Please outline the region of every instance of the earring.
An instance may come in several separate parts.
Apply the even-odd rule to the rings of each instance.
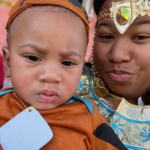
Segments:
[[[101,90],[100,94],[101,93],[100,95],[104,95],[102,96],[107,95],[108,91],[105,86],[104,82],[102,81],[101,77],[96,68],[96,65],[94,59],[94,46],[95,42],[96,28],[95,30],[93,39],[92,52],[92,63],[91,61],[92,65],[93,79],[95,85],[98,89],[102,89]]]

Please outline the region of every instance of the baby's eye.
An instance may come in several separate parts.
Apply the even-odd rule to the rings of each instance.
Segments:
[[[36,56],[30,55],[26,55],[28,56],[24,56],[31,61],[40,61],[40,59]]]
[[[62,64],[66,66],[71,66],[76,65],[74,62],[70,61],[63,61]]]

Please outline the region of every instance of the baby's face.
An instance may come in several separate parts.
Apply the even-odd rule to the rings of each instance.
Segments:
[[[83,66],[86,47],[86,32],[84,24],[80,18],[72,13],[68,12],[64,13],[55,12],[51,11],[51,13],[47,11],[43,12],[38,11],[39,8],[35,10],[31,8],[24,13],[20,15],[12,29],[12,34],[10,38],[9,47],[9,51],[5,46],[3,49],[5,58],[5,67],[7,76],[11,76],[14,89],[19,98],[28,104],[31,105],[40,110],[45,110],[54,108],[65,103],[72,97],[78,86]]]

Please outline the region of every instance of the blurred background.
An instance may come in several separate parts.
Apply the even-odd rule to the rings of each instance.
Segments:
[[[1,59],[2,61],[2,48],[3,46],[7,46],[6,37],[7,33],[5,27],[9,14],[9,12],[11,8],[17,1],[18,0],[0,0],[0,89],[1,89],[3,77],[4,76],[2,72],[3,72],[3,65]],[[95,28],[96,16],[94,13],[93,8],[93,0],[79,0],[79,1],[85,8],[87,12],[89,17],[90,31],[90,37],[88,46],[87,51],[85,58],[85,61],[89,61],[88,60],[91,54],[92,45],[94,32]],[[4,80],[5,86],[9,87],[11,82],[11,79],[5,77]]]

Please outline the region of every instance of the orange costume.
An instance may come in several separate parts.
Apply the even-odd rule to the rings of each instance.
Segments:
[[[119,149],[124,150],[126,149],[123,145],[119,140],[111,128],[107,123],[103,117],[102,117],[94,103],[92,103],[93,109],[92,107],[93,115],[90,111],[87,106],[83,103],[81,99],[77,97],[73,97],[74,100],[75,98],[75,102],[65,104],[61,106],[54,109],[42,111],[38,111],[50,126],[52,130],[54,135],[52,140],[41,149],[44,150],[48,150],[52,149],[57,150],[93,150],[117,150]],[[15,116],[24,110],[29,107],[29,106],[19,99],[15,92],[11,92],[13,93],[8,93],[0,97],[0,127],[3,125]],[[2,150],[2,148],[0,148],[0,150]]]

